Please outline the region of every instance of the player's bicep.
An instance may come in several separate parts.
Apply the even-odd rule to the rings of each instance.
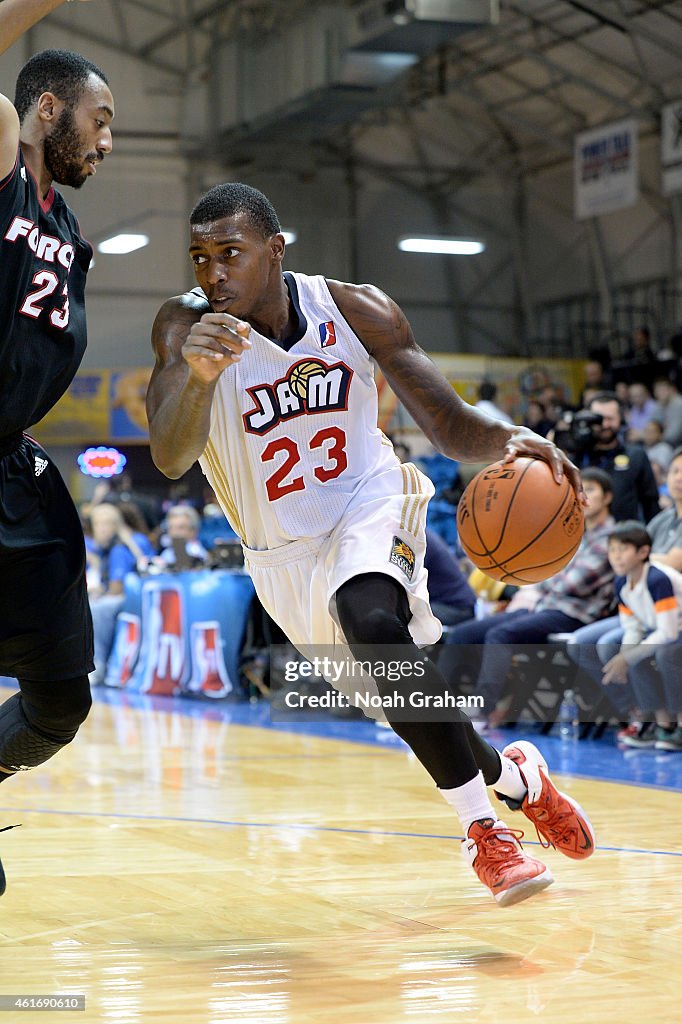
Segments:
[[[8,176],[14,168],[16,162],[19,142],[19,118],[14,106],[8,98],[0,93],[0,182]]]

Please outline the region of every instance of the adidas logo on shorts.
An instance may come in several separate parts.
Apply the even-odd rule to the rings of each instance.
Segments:
[[[35,456],[35,475],[36,477],[40,476],[43,471],[47,468],[48,464],[48,460]]]

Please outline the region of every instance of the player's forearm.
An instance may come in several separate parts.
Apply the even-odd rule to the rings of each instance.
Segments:
[[[210,428],[210,411],[215,384],[205,385],[188,378],[183,388],[165,399],[150,418],[150,449],[153,461],[159,470],[170,478],[177,479],[190,469],[204,451]]]
[[[0,5],[0,54],[8,49],[27,31],[44,17],[62,5],[66,0],[1,0]]]
[[[420,380],[413,378],[408,381],[401,373],[396,376],[391,373],[389,381],[401,400],[434,447],[443,454],[455,460],[465,462],[492,462],[504,457],[504,449],[512,434],[510,428],[499,421],[493,419],[462,400],[445,380],[440,381],[434,376]]]

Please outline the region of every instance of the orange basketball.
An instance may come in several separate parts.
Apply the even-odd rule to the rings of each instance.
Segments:
[[[560,485],[556,483],[549,464],[540,459],[520,457],[509,463],[498,462],[481,471],[468,485],[458,504],[457,513],[458,532],[463,549],[472,562],[488,576],[515,586],[527,585],[547,579],[566,566],[577,550],[584,532],[583,510],[568,479],[564,477]]]

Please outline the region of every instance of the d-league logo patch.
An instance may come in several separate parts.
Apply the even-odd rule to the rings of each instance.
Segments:
[[[332,321],[319,324],[320,344],[322,348],[330,347],[336,343],[335,328],[335,324]]]
[[[410,582],[412,578],[415,564],[415,555],[413,551],[406,542],[399,538],[394,536],[389,561],[399,567],[405,574]]]

